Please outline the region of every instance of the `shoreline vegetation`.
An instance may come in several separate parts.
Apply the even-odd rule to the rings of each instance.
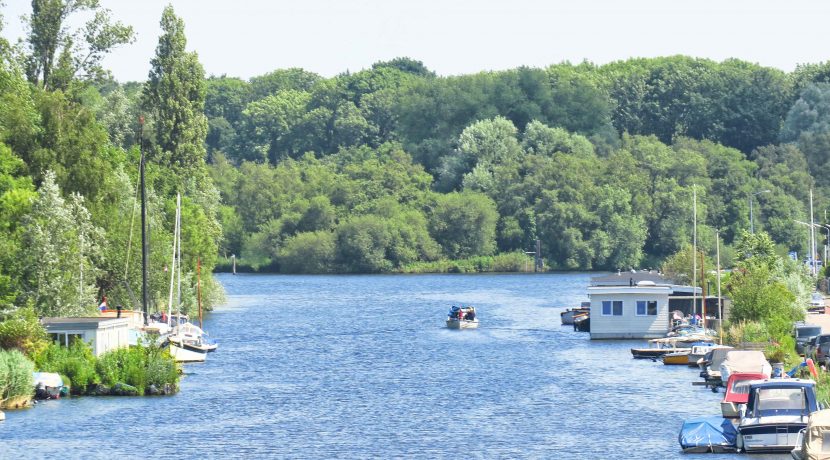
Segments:
[[[537,270],[534,270],[534,258],[522,252],[500,253],[492,256],[479,256],[455,260],[444,260],[412,262],[403,266],[382,272],[369,272],[365,273],[406,274],[449,273],[513,273],[546,272],[554,271],[542,264]],[[245,259],[237,258],[235,262],[236,273],[261,273],[274,274],[283,273],[280,266],[276,263],[267,259],[250,262]],[[234,268],[234,260],[227,257],[219,257],[213,273],[232,273]],[[355,274],[354,272],[344,271],[326,271],[324,272],[314,272],[292,273],[293,274]],[[584,270],[570,270],[574,271],[586,271]]]
[[[181,370],[167,350],[151,344],[141,344],[109,351],[96,358],[88,344],[75,338],[67,348],[50,341],[45,330],[31,307],[23,307],[0,324],[0,409],[27,407],[35,394],[33,372],[58,373],[72,396],[120,396],[167,395],[177,393]]]

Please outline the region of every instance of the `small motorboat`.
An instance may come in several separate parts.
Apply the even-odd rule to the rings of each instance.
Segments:
[[[809,416],[807,427],[800,432],[797,441],[796,447],[792,450],[791,455],[795,460],[810,460],[815,459],[828,458],[828,450],[830,450],[830,409],[815,411]]]
[[[582,313],[575,316],[573,326],[575,331],[582,332],[590,332],[590,313]]]
[[[580,307],[570,308],[560,313],[562,325],[573,325],[575,320],[578,315],[587,314],[590,312],[590,302],[582,302]]]
[[[664,354],[679,352],[691,352],[691,343],[707,340],[706,338],[698,337],[668,337],[649,340],[649,347],[645,348],[634,348],[630,349],[633,357],[640,359],[660,359]],[[683,361],[684,364],[689,361]]]
[[[52,399],[57,399],[68,394],[68,389],[64,384],[62,377],[57,373],[37,372],[33,372],[33,377],[35,389],[35,399],[43,400]]]
[[[449,329],[469,329],[478,328],[479,322],[476,312],[475,307],[471,306],[452,306],[445,323]]]
[[[734,348],[726,346],[720,346],[722,347],[715,348],[706,353],[702,359],[698,360],[698,364],[701,370],[700,375],[708,384],[712,384],[714,386],[722,386],[722,383],[720,371],[720,364],[726,359],[726,355]]]
[[[702,342],[691,345],[693,346],[689,356],[689,366],[698,367],[698,361],[706,355],[710,351],[716,348],[720,348],[725,346],[712,343]]]
[[[740,411],[742,406],[746,404],[749,396],[749,386],[752,381],[766,379],[765,375],[761,373],[733,373],[728,380],[724,397],[721,403],[722,416],[725,418],[740,418]]]
[[[688,365],[691,350],[687,351],[679,351],[665,354],[661,357],[664,365]]]
[[[765,378],[770,378],[772,371],[772,367],[767,360],[763,352],[758,350],[732,350],[727,353],[725,358],[720,367],[720,374],[721,380],[724,385],[728,382],[729,376],[733,373],[759,373],[763,374]]]
[[[731,421],[718,417],[704,417],[684,421],[678,439],[683,451],[690,453],[728,453],[737,451],[737,443],[738,433]]]
[[[799,432],[807,426],[809,416],[818,409],[814,381],[803,379],[766,379],[751,382],[749,386],[749,397],[738,428],[738,447],[748,453],[757,452],[791,452],[798,444]]]

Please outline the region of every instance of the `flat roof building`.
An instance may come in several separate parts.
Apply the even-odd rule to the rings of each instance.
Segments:
[[[128,346],[129,336],[129,320],[124,318],[86,317],[60,318],[43,318],[41,321],[51,339],[60,345],[69,346],[73,340],[79,339],[89,344],[95,356],[99,356],[108,351]]]

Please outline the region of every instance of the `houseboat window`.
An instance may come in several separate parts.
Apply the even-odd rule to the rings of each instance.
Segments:
[[[83,334],[58,333],[50,333],[49,335],[50,339],[58,345],[64,346],[68,346],[72,344],[76,340],[83,340]]]
[[[623,301],[602,301],[602,316],[622,316],[623,312]]]
[[[636,301],[636,316],[657,316],[657,301]]]

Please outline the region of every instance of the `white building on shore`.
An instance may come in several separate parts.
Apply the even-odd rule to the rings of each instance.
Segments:
[[[67,346],[74,340],[79,339],[90,344],[94,355],[99,356],[108,351],[129,346],[129,318],[88,317],[72,317],[70,318],[42,318],[42,323],[51,339],[60,345]]]
[[[670,298],[677,295],[686,296],[694,291],[692,287],[676,285],[658,273],[650,271],[622,272],[612,275],[594,278],[588,290],[591,305],[590,312],[590,339],[645,339],[665,337],[672,325],[670,306]],[[696,289],[699,297],[701,290]]]

